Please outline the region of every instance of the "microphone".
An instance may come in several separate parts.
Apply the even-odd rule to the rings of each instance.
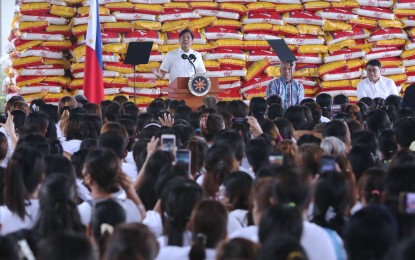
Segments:
[[[193,60],[191,59],[196,60],[196,58],[194,54],[190,54],[189,56],[183,53],[181,56],[182,59],[184,60],[188,60],[191,65],[193,66],[195,73],[195,75],[196,73],[197,75],[196,70],[194,63],[193,62],[195,61],[191,61]]]
[[[189,56],[189,60],[190,58],[194,63],[196,60],[196,56],[194,54],[190,54]]]

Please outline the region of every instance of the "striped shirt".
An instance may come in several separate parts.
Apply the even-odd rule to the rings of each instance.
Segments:
[[[299,105],[304,98],[304,88],[302,84],[294,80],[287,82],[284,78],[280,76],[269,83],[266,92],[266,97],[276,94],[280,96],[282,100],[283,104],[283,109],[285,110],[289,107],[293,105]]]

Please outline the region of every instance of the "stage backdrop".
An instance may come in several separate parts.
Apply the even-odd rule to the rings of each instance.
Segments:
[[[345,0],[337,1],[283,0],[219,0],[215,1],[125,0],[100,0],[100,16],[103,50],[105,97],[109,99],[120,93],[131,96],[133,92],[133,68],[122,63],[129,41],[153,41],[154,45],[149,64],[137,66],[138,103],[145,106],[155,97],[161,95],[169,80],[157,80],[151,73],[151,69],[159,67],[165,53],[179,47],[178,40],[179,31],[188,27],[196,33],[192,48],[202,53],[209,76],[219,77],[220,87],[224,90],[220,98],[227,100],[264,96],[267,83],[279,74],[277,57],[271,50],[265,39],[284,39],[299,60],[294,77],[305,86],[306,96],[313,97],[324,91],[334,95],[341,93],[346,94],[352,101],[356,101],[356,85],[365,75],[364,67],[366,60],[380,59],[383,65],[382,74],[394,80],[402,93],[409,84],[415,82],[415,3],[411,0]],[[16,7],[16,14],[12,26],[8,51],[10,55],[10,66],[7,70],[8,76],[2,86],[10,93],[20,93],[29,101],[34,98],[42,98],[52,102],[69,93],[82,93],[85,52],[85,39],[89,9],[89,1],[75,0],[23,0]]]

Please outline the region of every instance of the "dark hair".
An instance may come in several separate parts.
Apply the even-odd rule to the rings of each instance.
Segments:
[[[223,117],[219,114],[210,114],[208,115],[207,115],[206,124],[206,128],[201,127],[201,132],[202,134],[205,138],[207,142],[211,142],[219,131],[223,129],[224,123]],[[206,116],[206,115],[201,115],[203,116],[201,117]]]
[[[173,116],[175,120],[177,120],[182,119],[187,121],[189,116],[190,115],[192,111],[191,107],[190,107],[186,105],[179,105],[174,111]]]
[[[119,224],[126,222],[126,213],[124,209],[116,200],[112,199],[104,199],[106,200],[101,200],[94,203],[91,217],[91,221],[90,226],[92,234],[98,246],[98,250],[101,258],[103,258],[107,243],[111,235],[110,231],[104,231],[102,228],[103,225],[108,225],[114,228]]]
[[[339,94],[339,95],[334,96],[333,100],[333,104],[336,105],[341,105],[349,103],[349,100],[347,96],[343,94]]]
[[[147,145],[150,140],[148,139],[140,139],[136,141],[133,147],[133,156],[134,160],[137,170],[137,172],[139,172],[144,164],[147,154]]]
[[[189,29],[185,29],[181,31],[179,35],[179,38],[181,38],[184,34],[189,33],[190,34],[192,39],[194,39],[194,35],[192,31]]]
[[[42,260],[56,259],[67,260],[75,259],[84,260],[95,260],[96,258],[93,248],[89,240],[85,235],[81,233],[68,232],[58,232],[55,234],[40,241],[38,248],[38,254],[37,259]]]
[[[268,209],[266,213],[262,216],[258,232],[259,240],[262,245],[273,234],[284,234],[293,236],[299,242],[302,235],[303,229],[303,221],[301,213],[299,209],[294,206],[284,205],[279,204]]]
[[[130,102],[125,102],[123,105],[124,110],[126,115],[131,115],[137,118],[138,117],[140,113],[139,109],[134,103]]]
[[[316,103],[321,106],[323,116],[330,119],[331,117],[331,112],[332,108],[333,100],[331,95],[327,93],[320,93],[316,98]]]
[[[263,119],[266,111],[267,111],[267,103],[265,99],[261,97],[254,97],[250,100],[249,107],[249,108],[253,116],[257,118],[259,120]]]
[[[82,174],[83,167],[88,154],[93,150],[91,149],[80,149],[80,150],[74,153],[71,157],[71,163],[72,163],[75,174],[78,179],[82,179],[83,175]]]
[[[289,235],[285,234],[281,235],[277,234],[272,234],[262,245],[262,246],[258,252],[257,259],[264,259],[287,260],[307,260],[308,258],[306,253],[301,245],[297,239]]]
[[[23,146],[32,148],[40,152],[45,155],[49,155],[50,153],[50,148],[49,144],[44,136],[40,134],[34,133],[32,134],[27,134],[23,136],[20,137],[17,142],[15,150],[16,149],[20,148],[18,147],[23,147]]]
[[[153,233],[149,229],[146,225],[139,223],[130,223],[126,224],[121,224],[116,227],[114,232],[109,241],[105,255],[105,259],[122,260],[130,260],[137,259],[150,260],[155,259],[157,255],[159,250],[159,246],[155,237]]]
[[[314,204],[312,221],[318,225],[325,228],[329,228],[337,232],[339,236],[342,236],[345,223],[344,214],[349,202],[349,186],[345,177],[340,173],[332,171],[334,172],[326,172],[321,174],[315,185],[314,198]]]
[[[376,134],[378,134],[380,130],[391,128],[391,123],[389,119],[388,114],[384,111],[380,109],[376,109],[372,111],[366,116],[366,121],[367,129],[371,131]]]
[[[354,214],[346,226],[344,236],[344,242],[348,257],[349,260],[372,259],[383,259],[383,258],[396,241],[396,234],[390,218],[384,210],[379,207],[366,207]]]
[[[297,140],[297,144],[299,147],[304,144],[317,144],[319,146],[321,144],[322,140],[319,138],[311,134],[304,134]]]
[[[111,151],[106,149],[101,149],[97,150],[94,150],[88,153],[84,166],[85,171],[84,175],[89,174],[93,180],[97,183],[98,187],[104,192],[111,193],[118,192],[119,188],[118,176],[121,170],[119,160],[115,154]]]
[[[301,210],[309,203],[310,189],[300,169],[286,166],[284,166],[279,168],[279,170],[274,178],[273,189],[273,197],[276,205],[283,205],[293,204]]]
[[[404,214],[399,211],[400,205],[400,201],[399,197],[401,192],[415,193],[415,186],[413,185],[415,182],[415,178],[414,174],[415,165],[413,161],[409,163],[404,163],[400,165],[395,166],[391,166],[387,172],[385,179],[384,202],[398,221],[399,234],[399,238],[411,237],[415,226],[413,215]]]
[[[191,138],[185,145],[186,149],[189,149],[191,152],[191,172],[192,176],[196,179],[198,174],[200,174],[201,169],[203,168],[208,148],[208,145],[203,141],[197,138]]]
[[[203,199],[203,191],[199,185],[193,181],[190,180],[183,177],[177,177],[168,182],[161,196],[161,210],[162,214],[161,216],[163,220],[165,233],[168,239],[168,245],[173,246],[183,246],[183,232],[185,232],[187,223],[190,219],[191,213],[196,204]]]
[[[108,131],[108,132],[101,134],[98,138],[98,147],[108,149],[112,151],[116,154],[119,159],[123,159],[126,155],[127,151],[127,140],[117,132],[113,131]]]
[[[268,119],[273,120],[274,120],[283,116],[283,113],[284,111],[282,106],[278,104],[273,104],[268,107],[267,114]]]
[[[35,225],[35,228],[42,237],[47,237],[53,234],[59,233],[63,231],[83,232],[84,230],[77,207],[75,203],[76,195],[76,188],[74,179],[63,174],[58,173],[47,176],[42,185],[39,193],[40,213],[39,217]]]
[[[143,182],[138,191],[144,205],[148,209],[153,209],[157,202],[159,198],[160,194],[156,194],[156,186],[161,179],[162,176],[167,174],[171,172],[173,168],[172,164],[174,160],[173,154],[167,151],[158,150],[152,155],[148,161],[144,170],[144,178]]]
[[[271,95],[266,99],[268,107],[269,106],[273,106],[271,105],[277,104],[281,106],[282,106],[282,100],[280,96],[276,94],[272,94],[274,95]]]
[[[260,248],[258,244],[251,241],[247,239],[241,238],[234,238],[227,241],[220,243],[217,249],[216,260],[240,260],[242,259],[247,260],[254,260],[258,258],[256,258],[257,252]]]
[[[364,172],[359,181],[358,186],[368,205],[376,205],[381,203],[381,199],[384,188],[384,183],[386,171],[380,168],[370,168]]]
[[[15,110],[11,112],[12,117],[13,115],[13,120],[16,132],[16,133],[20,133],[20,129],[24,126],[26,118],[27,117],[25,112],[21,110]]]
[[[398,121],[394,128],[395,130],[397,142],[400,146],[402,148],[409,148],[412,142],[415,141],[415,133],[414,128],[415,130],[415,118],[405,118]]]
[[[385,129],[380,132],[378,136],[378,143],[380,152],[383,154],[384,160],[390,160],[394,154],[395,154],[398,149],[397,143],[396,142],[395,133],[394,129]]]
[[[334,120],[329,122],[324,125],[323,133],[323,137],[328,137],[333,136],[338,138],[344,142],[346,142],[346,137],[347,131],[346,127],[342,121],[338,120]]]
[[[48,117],[45,113],[41,112],[34,112],[30,114],[26,117],[26,118],[24,126],[27,130],[25,130],[29,132],[38,133],[44,135],[47,131],[48,126],[49,122]]]
[[[405,89],[405,92],[402,101],[402,108],[411,108],[412,110],[415,109],[415,82]]]
[[[372,132],[368,130],[362,130],[354,133],[351,137],[351,141],[352,147],[358,145],[367,145],[370,151],[371,152],[372,152],[375,156],[378,150],[378,141],[375,134]]]
[[[205,165],[206,173],[204,174],[204,178],[202,186],[206,194],[211,198],[215,198],[220,186],[227,175],[234,171],[237,165],[236,160],[233,153],[233,149],[229,146],[225,144],[215,144],[208,149]]]
[[[373,153],[371,151],[369,146],[362,144],[358,144],[353,146],[349,153],[347,157],[349,160],[351,164],[353,169],[353,173],[355,174],[356,181],[358,181],[363,173],[363,172],[372,167],[380,166],[380,163]]]
[[[249,210],[250,208],[250,194],[252,183],[253,182],[252,177],[248,174],[242,171],[236,171],[226,176],[223,182],[223,186],[225,187],[226,192],[226,196],[230,205],[230,211],[238,209]]]
[[[124,106],[122,105],[130,100],[124,95],[116,95],[113,99],[114,102],[118,103],[122,106]]]
[[[295,105],[296,106],[291,106],[288,108],[287,109],[284,114],[284,118],[288,119],[291,123],[293,126],[295,130],[300,130],[306,123],[307,122],[305,117],[304,112],[301,106]]]
[[[180,143],[183,144],[187,143],[191,138],[195,136],[195,132],[194,128],[189,125],[180,124],[176,124],[181,121],[175,121],[175,123],[172,127],[173,131],[175,132],[177,137],[180,139]],[[177,141],[176,142],[177,144]]]
[[[104,109],[102,109],[103,119],[104,117],[107,122],[115,122],[120,116],[124,115],[124,110],[122,106],[118,103],[117,102],[113,102]]]
[[[272,147],[269,140],[268,140],[264,138],[256,138],[249,141],[246,148],[246,156],[248,161],[251,166],[254,173],[258,173],[257,172],[261,167],[266,165],[269,164],[269,157],[271,153],[272,149]]]
[[[42,180],[45,169],[45,166],[43,156],[39,151],[28,147],[17,147],[10,159],[4,175],[4,205],[7,206],[10,211],[14,213],[23,220],[26,214],[25,202],[33,192],[35,192]]]
[[[381,63],[380,61],[376,59],[371,59],[373,60],[369,60],[366,64],[366,69],[369,65],[374,66],[381,68]]]
[[[62,155],[50,155],[48,156],[47,156],[45,161],[46,163],[46,167],[45,174],[46,176],[58,173],[62,174],[68,177],[72,180],[75,181],[76,176],[75,173],[73,166],[70,160]]]
[[[6,158],[8,151],[8,141],[4,133],[0,132],[0,161],[4,160]]]
[[[211,200],[206,200],[198,203],[193,210],[191,218],[193,243],[189,253],[189,259],[192,260],[205,259],[205,248],[216,248],[220,241],[224,239],[227,231],[227,212],[223,205],[219,202]]]
[[[232,114],[234,117],[239,118],[245,117],[248,115],[249,109],[247,105],[241,100],[232,100],[234,101],[230,101],[227,107],[228,112]]]
[[[214,144],[226,144],[232,147],[233,147],[234,152],[235,154],[235,158],[240,162],[242,161],[244,156],[245,150],[245,144],[243,139],[241,135],[236,131],[232,129],[221,131],[215,136],[214,140]]]
[[[20,102],[25,102],[24,98],[21,96],[18,95],[10,97],[10,99],[6,102],[4,107],[4,111],[7,112],[11,109],[9,108],[15,104],[13,103]]]
[[[278,119],[274,120],[274,124],[276,125],[279,130],[280,134],[283,138],[284,139],[292,139],[294,130],[294,128],[291,123],[290,121],[285,118],[276,118]]]

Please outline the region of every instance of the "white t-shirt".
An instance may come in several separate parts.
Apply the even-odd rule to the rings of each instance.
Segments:
[[[182,54],[190,55],[191,54],[195,55],[196,59],[194,62],[194,65],[196,69],[197,74],[206,72],[206,70],[200,53],[191,49],[190,48],[188,52],[184,52],[181,48],[168,52],[163,59],[160,69],[166,72],[169,72],[169,83],[173,82],[177,77],[190,77],[195,74],[194,69],[190,62],[181,58]]]
[[[0,223],[1,227],[0,231],[0,235],[6,235],[17,231],[23,229],[30,229],[33,227],[39,216],[39,200],[35,199],[27,201],[25,211],[26,209],[26,214],[23,220],[17,215],[9,210],[7,206],[0,206]]]
[[[146,216],[144,220],[143,219],[143,224],[145,224],[155,236],[155,237],[159,237],[163,235],[163,225],[162,220],[160,214],[156,211],[150,210],[146,212]]]
[[[137,177],[137,169],[135,165],[128,163],[122,162],[122,171],[127,175],[133,180],[135,180]]]
[[[379,97],[384,98],[384,99],[390,95],[395,94],[393,95],[398,95],[398,90],[396,86],[394,81],[385,77],[381,76],[379,80],[375,83],[372,82],[367,78],[358,83],[357,88],[357,95],[359,100],[364,97],[376,98]]]
[[[129,199],[122,200],[118,199],[115,200],[124,208],[126,215],[126,223],[139,222],[141,222],[142,218],[139,210],[137,207],[134,203],[134,202]],[[77,206],[79,214],[80,214],[82,224],[86,226],[90,224],[91,220],[92,212],[93,208],[89,202],[83,202]]]
[[[191,247],[182,247],[172,246],[168,246],[160,249],[158,256],[155,258],[158,260],[163,260],[182,259],[189,259],[189,257],[188,257]],[[206,249],[205,252],[206,255],[205,260],[215,260],[216,256],[216,250],[214,249]]]
[[[1,132],[5,135],[7,139],[8,147],[7,153],[5,159],[2,160],[0,164],[1,167],[6,168],[9,161],[14,151],[13,145],[9,136],[7,133],[7,132],[2,126],[0,129],[0,133]]]
[[[61,144],[64,152],[71,154],[71,155],[78,151],[79,151],[81,144],[82,141],[81,140],[73,139],[72,140],[66,141],[61,141]]]
[[[191,246],[192,242],[192,233],[189,231],[184,231],[183,234],[183,247]],[[157,239],[160,248],[167,247],[171,247],[169,246],[168,245],[168,237],[166,236],[162,236]]]
[[[252,225],[238,230],[238,231],[231,233],[228,237],[228,239],[239,238],[244,238],[249,240],[255,243],[259,243],[258,230],[258,226],[254,225]]]
[[[307,255],[309,260],[322,260],[320,259],[329,260],[337,260],[336,253],[333,243],[330,238],[328,233],[321,227],[313,223],[307,221],[303,221],[303,230],[300,243],[304,249]]]

